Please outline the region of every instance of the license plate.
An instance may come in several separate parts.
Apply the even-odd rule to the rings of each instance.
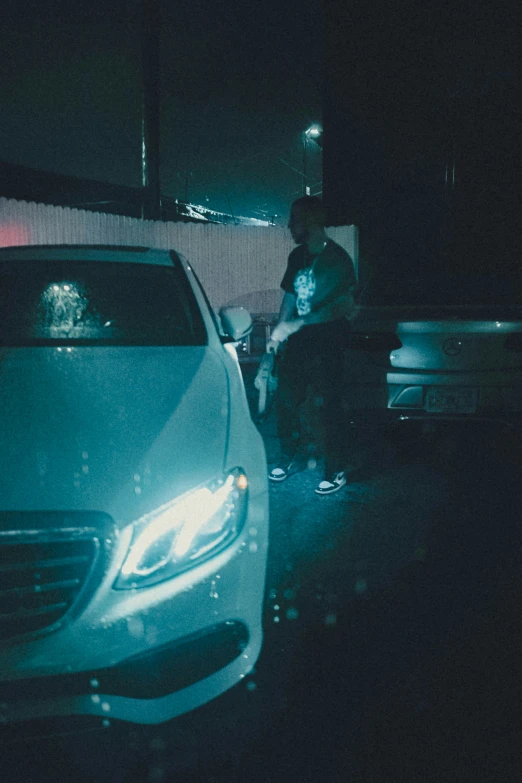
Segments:
[[[428,389],[426,395],[425,408],[427,412],[435,413],[458,414],[466,414],[475,413],[477,406],[477,390],[473,388],[433,387]]]

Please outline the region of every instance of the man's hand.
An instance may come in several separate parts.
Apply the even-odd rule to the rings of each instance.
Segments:
[[[287,321],[283,321],[276,325],[276,326],[271,333],[271,341],[278,343],[286,341],[289,337],[300,329],[303,325],[303,320],[299,318]]]

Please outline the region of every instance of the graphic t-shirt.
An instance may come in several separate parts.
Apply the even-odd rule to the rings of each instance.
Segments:
[[[311,254],[306,245],[299,245],[289,255],[287,268],[281,283],[282,290],[296,295],[296,315],[301,316],[314,312],[333,301],[339,297],[348,293],[355,287],[356,280],[353,262],[349,255],[340,245],[329,239],[323,250],[318,254]]]
[[[316,279],[313,266],[299,270],[294,279],[294,289],[296,296],[296,305],[298,316],[306,315],[311,312],[311,301],[316,289]]]

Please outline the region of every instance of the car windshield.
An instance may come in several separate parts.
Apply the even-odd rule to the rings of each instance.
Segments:
[[[0,263],[0,344],[6,346],[68,344],[141,346],[158,345],[193,345],[206,343],[206,332],[196,301],[180,264],[170,267],[136,263],[85,261],[34,261],[9,261]]]
[[[493,274],[474,271],[467,274],[452,272],[446,272],[394,277],[390,275],[374,276],[359,296],[359,304],[363,306],[431,306],[437,307],[452,306],[494,307],[499,306],[510,307],[520,307],[522,303],[522,278],[517,274]]]

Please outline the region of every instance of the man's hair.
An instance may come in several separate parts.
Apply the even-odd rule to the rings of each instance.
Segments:
[[[324,228],[326,217],[325,209],[321,200],[315,196],[303,196],[292,202],[291,209],[297,208],[303,211],[313,219],[314,223]]]

